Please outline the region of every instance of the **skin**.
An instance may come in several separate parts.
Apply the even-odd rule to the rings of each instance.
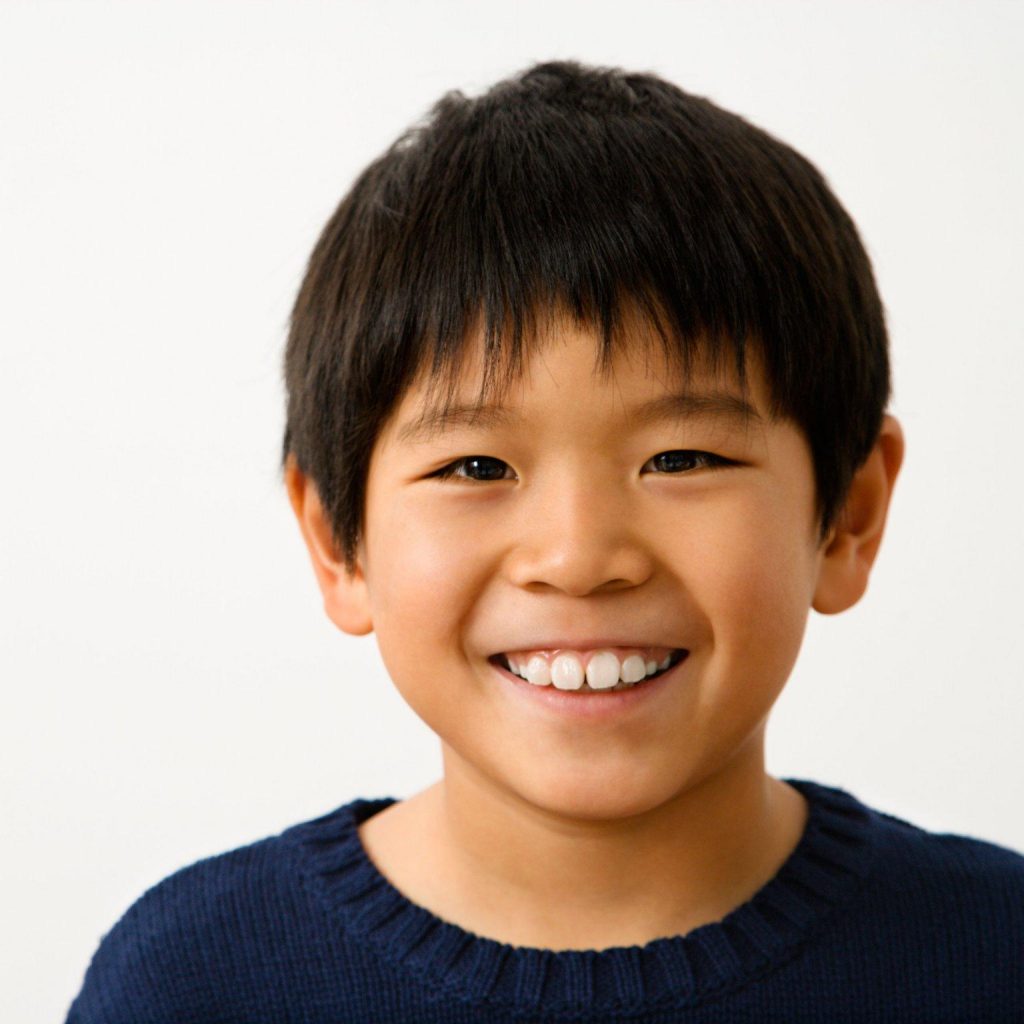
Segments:
[[[746,397],[762,414],[754,424],[709,414],[639,426],[631,409],[678,387],[741,393],[736,376],[700,370],[681,383],[652,349],[644,325],[632,323],[632,343],[618,348],[610,376],[597,372],[595,332],[563,317],[547,324],[503,404],[517,419],[505,425],[461,425],[422,444],[401,443],[398,430],[426,407],[422,381],[406,394],[375,445],[368,476],[365,527],[354,572],[344,569],[314,487],[292,461],[285,472],[288,490],[330,618],[347,634],[375,632],[386,669],[405,700],[441,740],[445,775],[439,782],[364,822],[359,835],[375,864],[407,898],[470,932],[515,945],[554,949],[594,949],[641,944],[721,919],[770,881],[800,840],[808,814],[802,795],[764,770],[764,735],[768,716],[794,665],[811,607],[830,615],[854,605],[866,589],[905,448],[899,422],[887,415],[874,448],[856,476],[837,526],[820,542],[814,511],[814,475],[807,441],[794,423],[769,419],[767,392],[755,353]],[[580,723],[513,698],[488,656],[563,636],[632,637],[691,652],[665,687],[618,719]],[[478,342],[464,368],[460,398],[474,401],[483,366]],[[653,459],[661,452],[706,451],[731,461],[720,467]],[[462,457],[488,457],[444,481],[431,474]]]

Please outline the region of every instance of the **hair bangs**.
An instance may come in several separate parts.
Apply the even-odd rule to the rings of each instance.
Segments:
[[[635,118],[579,117],[545,106],[532,132],[503,108],[486,117],[472,117],[473,107],[448,96],[435,109],[429,135],[416,128],[391,151],[396,162],[415,164],[420,187],[401,187],[408,204],[398,224],[388,203],[389,223],[395,232],[390,261],[404,279],[385,274],[377,287],[393,285],[396,320],[418,320],[414,329],[403,333],[411,345],[409,373],[424,380],[431,394],[454,396],[469,343],[483,345],[481,401],[505,390],[520,372],[545,318],[565,313],[600,336],[599,367],[607,372],[618,344],[636,344],[635,313],[651,326],[671,367],[686,377],[698,355],[719,370],[729,359],[743,382],[745,346],[761,320],[754,303],[768,288],[740,211],[725,225],[720,214],[711,215],[701,198],[710,189],[695,172],[693,193],[659,187],[659,168],[644,169],[644,154],[661,152],[667,142],[659,125]],[[680,152],[675,173],[691,155]],[[596,149],[607,157],[601,161],[588,158]]]

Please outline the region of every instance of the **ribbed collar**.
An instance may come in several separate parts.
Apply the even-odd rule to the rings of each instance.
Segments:
[[[706,924],[682,936],[655,940],[643,946],[561,952],[514,946],[479,937],[441,919],[405,898],[379,871],[368,856],[356,829],[361,822],[395,802],[394,798],[356,800],[318,818],[289,828],[281,837],[298,852],[302,870],[340,928],[351,937],[372,945],[382,959],[409,971],[439,993],[464,1002],[483,1003],[521,1011],[542,1010],[546,1018],[601,1013],[614,1018],[634,1011],[690,1007],[741,985],[783,961],[853,892],[868,870],[873,850],[873,812],[846,791],[805,780],[785,779],[808,799],[808,821],[799,843],[774,877],[751,898],[718,922]]]

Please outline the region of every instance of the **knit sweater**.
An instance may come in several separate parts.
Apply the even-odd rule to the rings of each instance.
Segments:
[[[808,799],[809,817],[801,840],[774,877],[750,899],[719,921],[641,946],[562,951],[516,947],[470,934],[406,899],[372,864],[357,833],[357,824],[393,803],[393,799],[357,800],[265,839],[184,867],[145,892],[101,940],[66,1024],[449,1024],[574,1021],[649,1024],[754,1024],[814,1022],[1024,1022],[1024,855],[978,839],[930,832],[866,806],[845,791],[804,780],[786,779]]]

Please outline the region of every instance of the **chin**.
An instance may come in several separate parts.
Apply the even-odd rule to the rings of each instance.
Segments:
[[[670,780],[662,773],[659,777],[653,773],[634,770],[626,779],[619,775],[611,781],[606,774],[597,773],[591,778],[531,779],[527,785],[520,784],[516,788],[519,797],[541,810],[558,817],[582,821],[609,821],[622,820],[648,813],[679,794],[679,779]]]

